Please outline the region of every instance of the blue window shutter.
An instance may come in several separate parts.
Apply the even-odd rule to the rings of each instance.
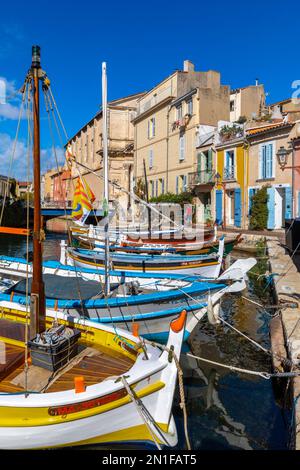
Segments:
[[[248,209],[248,215],[252,214],[251,213],[252,201],[252,199],[254,195],[254,189],[252,188],[250,188],[249,191]]]
[[[271,188],[267,188],[268,200],[267,204],[268,210],[268,215],[267,228],[270,229],[274,229],[275,223],[275,188],[273,187],[269,187]]]
[[[164,194],[164,178],[162,178],[161,181],[161,193]]]
[[[178,194],[179,190],[179,178],[180,177],[176,176],[176,194]]]
[[[148,140],[150,137],[150,122],[148,119],[148,131],[147,129]]]
[[[292,218],[292,188],[290,187],[286,187],[285,190],[285,218],[288,219]]]
[[[223,191],[221,190],[216,190],[216,224],[221,226],[223,218],[222,215],[222,207],[223,195]]]
[[[240,188],[236,188],[234,191],[234,201],[235,205],[234,218],[234,225],[237,227],[241,227],[241,190]]]
[[[225,156],[225,168],[229,168],[229,153],[230,152],[226,151]]]
[[[271,178],[273,175],[273,145],[271,144],[269,144],[265,146],[266,152],[266,160],[265,164],[266,168],[265,175],[267,178]]]
[[[187,175],[184,175],[183,180],[183,191],[186,191],[187,189]]]
[[[265,178],[264,177],[264,170],[263,172],[264,164],[264,148],[266,148],[262,145],[260,145],[259,148],[259,179]]]

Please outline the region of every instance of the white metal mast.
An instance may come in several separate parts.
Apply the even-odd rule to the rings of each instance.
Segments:
[[[110,265],[109,250],[109,186],[108,182],[109,178],[108,171],[108,146],[107,123],[107,83],[106,66],[106,62],[102,62],[102,107],[103,137],[103,158],[104,180],[104,199],[103,203],[104,211],[104,217],[106,217],[106,221],[104,229],[105,235],[105,295],[108,295],[110,292],[110,284],[109,269]]]

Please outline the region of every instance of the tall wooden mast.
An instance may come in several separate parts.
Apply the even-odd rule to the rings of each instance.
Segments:
[[[31,68],[34,92],[33,107],[33,122],[34,126],[33,145],[34,185],[34,215],[33,238],[33,271],[31,292],[30,305],[30,334],[32,339],[36,334],[45,331],[45,295],[44,284],[42,274],[42,240],[40,188],[40,126],[39,103],[39,77],[41,69],[40,60],[40,46],[32,46],[32,63]]]

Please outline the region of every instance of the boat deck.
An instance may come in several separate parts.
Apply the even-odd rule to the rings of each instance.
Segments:
[[[4,320],[0,320],[0,393],[10,393],[23,392],[24,390],[38,392],[56,392],[74,389],[74,381],[75,377],[82,376],[86,386],[93,385],[113,376],[118,376],[129,370],[133,366],[133,361],[128,358],[117,353],[113,354],[105,348],[98,347],[90,347],[81,343],[79,345],[78,354],[64,367],[60,370],[54,373],[46,369],[30,364],[26,376],[24,371],[25,349],[17,344],[12,344],[17,338],[18,342],[24,335],[24,326],[20,324]]]

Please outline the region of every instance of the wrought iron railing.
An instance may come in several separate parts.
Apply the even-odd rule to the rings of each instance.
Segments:
[[[235,167],[233,166],[229,166],[231,167],[224,167],[223,172],[223,180],[235,180]]]
[[[213,170],[202,170],[202,171],[190,173],[188,175],[188,184],[190,187],[203,184],[214,184],[215,182],[215,171]]]

